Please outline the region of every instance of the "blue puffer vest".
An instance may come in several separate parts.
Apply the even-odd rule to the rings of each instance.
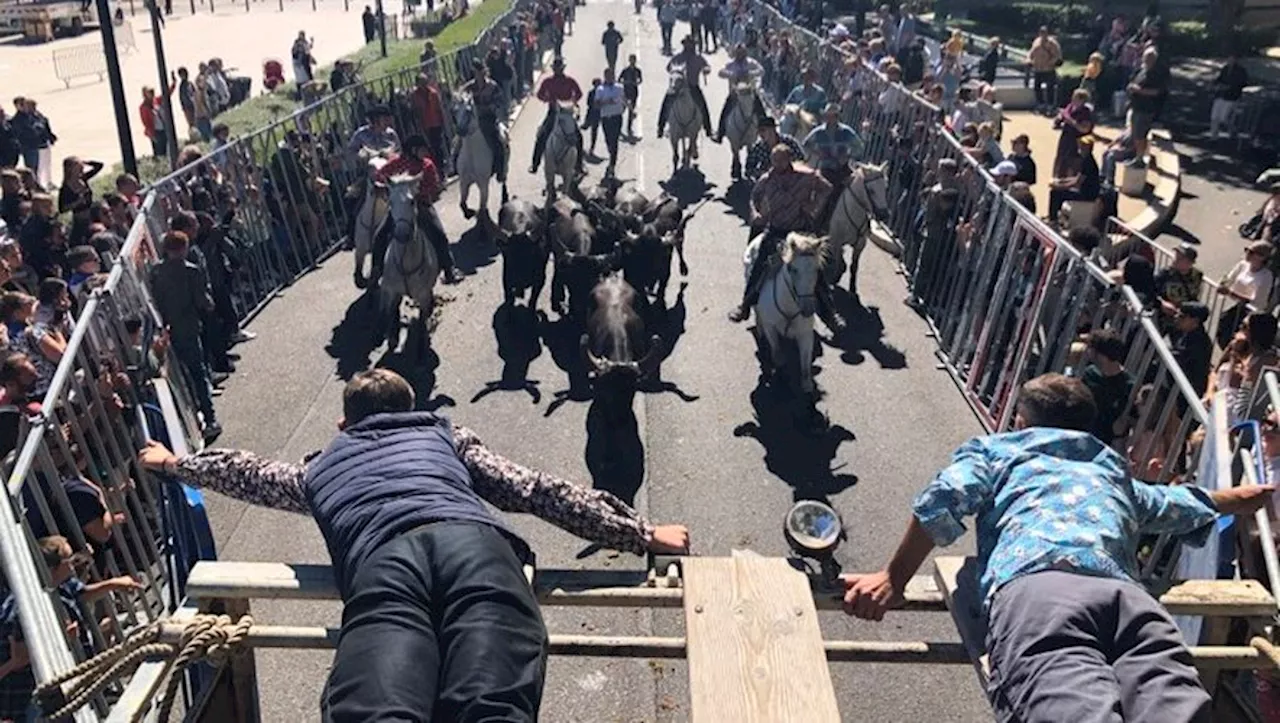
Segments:
[[[345,600],[359,565],[383,544],[405,532],[428,523],[443,521],[470,521],[490,525],[518,540],[486,506],[472,488],[471,476],[457,455],[451,424],[446,419],[424,412],[374,414],[341,432],[327,448],[308,465],[304,483],[306,499],[326,541],[339,590]]]

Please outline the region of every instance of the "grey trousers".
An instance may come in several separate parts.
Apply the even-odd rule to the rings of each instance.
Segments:
[[[996,591],[990,607],[987,639],[990,667],[988,694],[999,723],[1149,723],[1211,723],[1211,705],[1179,631],[1166,611],[1138,585],[1125,581],[1047,570],[1017,579]]]

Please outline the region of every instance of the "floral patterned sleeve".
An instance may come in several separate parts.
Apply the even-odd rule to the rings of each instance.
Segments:
[[[311,514],[303,493],[304,466],[266,459],[247,451],[213,448],[177,459],[176,476],[184,482],[259,506],[304,514]]]
[[[486,448],[475,433],[463,427],[454,426],[454,439],[461,459],[471,475],[476,493],[503,511],[533,514],[575,535],[613,549],[644,555],[653,534],[653,525],[620,499],[606,491],[587,488],[517,464]]]

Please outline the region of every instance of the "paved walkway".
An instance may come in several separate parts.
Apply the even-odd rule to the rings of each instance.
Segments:
[[[637,430],[616,436],[615,474],[597,477],[595,484],[629,497],[651,519],[689,523],[696,555],[726,555],[738,547],[769,555],[786,554],[779,522],[796,497],[826,497],[844,514],[850,538],[839,554],[847,570],[866,570],[882,564],[899,540],[913,495],[947,459],[954,446],[981,429],[948,376],[935,368],[934,347],[924,323],[901,302],[906,290],[891,258],[874,247],[865,251],[859,285],[869,311],[857,316],[847,348],[824,346],[817,378],[832,431],[819,439],[800,437],[759,390],[749,326],[729,324],[724,314],[741,293],[745,227],[735,211],[747,188],[730,188],[727,147],[701,142],[701,169],[670,184],[670,145],[653,134],[665,73],[653,8],[636,17],[631,2],[587,2],[564,49],[570,74],[589,79],[605,65],[599,38],[606,21],[614,20],[645,74],[636,142],[623,144],[618,175],[653,195],[665,189],[686,199],[712,197],[687,228],[688,287],[673,270],[667,335],[674,343],[660,376],[687,399],[672,391],[636,395]],[[426,363],[376,347],[368,338],[370,299],[351,283],[351,254],[341,253],[289,288],[252,322],[260,338],[237,349],[244,355],[217,404],[227,432],[218,443],[293,460],[328,443],[334,433],[344,377],[375,363],[408,372],[426,399],[475,430],[497,452],[582,483],[593,479],[586,457],[588,403],[562,400],[566,366],[579,356],[576,333],[558,322],[543,291],[538,314],[503,311],[498,251],[461,217],[455,185],[437,204],[466,278],[460,286],[440,288],[445,300]],[[684,662],[553,658],[541,718],[551,723],[656,723],[688,720]],[[850,721],[980,721],[991,717],[969,666],[832,665],[843,718]],[[250,507],[210,495],[210,511],[222,559],[323,562],[328,558],[312,519]],[[328,652],[258,651],[264,721],[318,721],[318,697],[332,657]],[[606,635],[683,635],[680,611],[547,609],[551,632]],[[525,515],[508,517],[536,550],[542,567],[643,568],[643,558],[588,550],[585,543]],[[839,614],[821,615],[827,635],[867,640],[957,640],[949,616],[905,613],[879,625],[856,623]],[[512,194],[540,203],[542,181],[525,173],[542,108],[531,107],[512,125]],[[255,619],[275,624],[335,624],[339,612],[334,604],[255,601]],[[707,89],[708,103],[717,112],[725,98],[725,84],[717,81]],[[530,380],[529,391],[487,390],[510,378]],[[593,184],[604,167],[589,161]],[[723,53],[711,59],[716,69],[728,60]]]
[[[316,11],[304,0],[287,0],[282,13],[275,3],[255,2],[250,13],[226,0],[214,7],[219,12],[182,15],[182,0],[175,1],[175,14],[162,30],[167,64],[172,71],[187,65],[194,74],[197,63],[219,56],[234,74],[253,77],[253,94],[261,93],[261,65],[268,58],[284,59],[288,77],[292,72],[288,61],[291,42],[302,29],[315,39],[314,55],[322,66],[359,48],[364,41],[359,17],[364,5],[353,5],[351,12],[343,12],[341,0],[320,0]],[[109,84],[92,76],[73,80],[70,90],[55,76],[52,58],[53,50],[83,46],[101,47],[101,35],[97,31],[79,37],[29,46],[10,41],[0,43],[0,75],[6,79],[3,102],[11,115],[11,97],[21,94],[36,99],[60,140],[54,147],[54,181],[60,182],[62,157],[73,155],[100,161],[109,167],[121,159]],[[158,86],[153,38],[146,15],[140,11],[131,21],[137,49],[121,55],[121,67],[136,155],[150,155],[150,143],[144,135],[138,115],[143,85]],[[184,139],[188,130],[179,108],[175,108],[176,121]]]

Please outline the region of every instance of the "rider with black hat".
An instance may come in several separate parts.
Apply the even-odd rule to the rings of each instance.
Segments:
[[[499,126],[501,114],[505,108],[506,101],[504,92],[501,86],[489,77],[488,70],[482,61],[477,59],[472,62],[471,69],[474,77],[460,88],[458,92],[470,94],[475,114],[475,120],[490,149],[493,160],[493,171],[499,183],[506,183],[506,149],[502,141]]]
[[[537,134],[530,173],[537,173],[551,131],[554,126],[558,103],[579,103],[583,97],[582,90],[576,80],[564,73],[565,64],[562,57],[557,56],[553,61],[552,67],[553,73],[550,77],[544,79],[537,90],[537,98],[548,104],[548,113]],[[576,132],[577,160],[576,172],[580,177],[584,172],[583,138],[581,132]]]
[[[434,247],[446,283],[457,283],[459,279],[449,245],[449,241],[441,220],[433,205],[442,191],[442,177],[430,156],[430,147],[424,136],[414,134],[406,139],[403,153],[390,161],[376,173],[376,180],[384,183],[397,175],[416,175],[420,177],[418,191],[415,198],[417,202],[417,224]],[[373,267],[370,280],[379,280],[394,225],[389,213],[375,236],[372,248]]]
[[[709,63],[697,52],[692,36],[686,36],[682,41],[683,51],[671,58],[667,67],[669,74],[682,70],[688,87],[701,112],[704,132],[710,138],[718,142],[712,131],[710,116],[700,85],[702,77],[710,73]],[[659,116],[657,134],[659,138],[663,136],[666,125],[673,94],[669,91],[663,100]]]

